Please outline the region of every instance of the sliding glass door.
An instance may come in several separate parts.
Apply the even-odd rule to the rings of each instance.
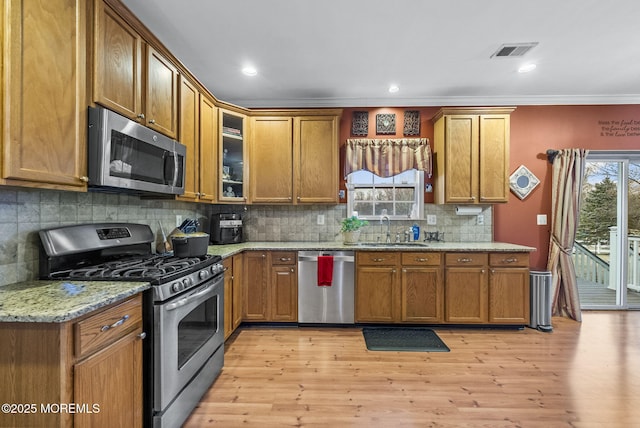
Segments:
[[[640,308],[640,152],[591,152],[587,158],[581,208],[580,221],[573,253],[582,309],[617,309]]]

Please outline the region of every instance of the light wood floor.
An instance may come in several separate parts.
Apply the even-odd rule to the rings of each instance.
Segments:
[[[504,330],[435,328],[438,334],[452,350],[448,353],[390,352],[367,352],[360,328],[242,328],[227,341],[224,370],[192,414],[185,427],[490,427],[592,427],[623,428],[640,426],[640,312],[583,312],[583,323],[561,318],[553,318],[553,333],[542,333],[528,328],[522,331]]]

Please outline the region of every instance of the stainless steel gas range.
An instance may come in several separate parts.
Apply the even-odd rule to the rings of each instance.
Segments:
[[[224,359],[223,296],[223,269],[219,256],[207,256],[182,258],[152,253],[153,234],[148,225],[130,223],[101,223],[76,225],[40,230],[40,277],[48,279],[67,279],[77,281],[143,281],[152,283],[152,287],[143,297],[144,326],[147,336],[144,347],[144,378],[145,426],[162,427],[179,427],[185,420],[221,371]]]

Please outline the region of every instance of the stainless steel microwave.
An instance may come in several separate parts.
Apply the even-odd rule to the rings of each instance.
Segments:
[[[119,189],[137,192],[150,192],[158,194],[184,194],[184,182],[186,147],[178,142],[105,108],[99,107],[89,107],[88,120],[88,167],[89,187],[99,189]]]

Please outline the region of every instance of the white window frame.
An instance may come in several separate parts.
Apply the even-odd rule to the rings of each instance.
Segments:
[[[387,213],[390,220],[422,220],[424,217],[424,172],[413,169],[413,180],[403,181],[398,180],[398,175],[393,177],[383,178],[367,171],[357,171],[348,175],[346,184],[347,188],[347,212],[350,216],[355,209],[355,190],[360,189],[373,189],[382,187],[405,188],[414,188],[414,193],[413,208],[410,215],[397,215],[393,213]],[[369,215],[359,212],[358,217],[363,219],[372,220],[377,220],[381,218],[382,213],[374,212],[374,215]],[[356,178],[362,172],[373,175],[373,182],[358,182]],[[383,202],[387,203],[391,203],[395,206],[396,200]],[[406,171],[402,177],[407,176]],[[400,201],[405,204],[408,201]]]

